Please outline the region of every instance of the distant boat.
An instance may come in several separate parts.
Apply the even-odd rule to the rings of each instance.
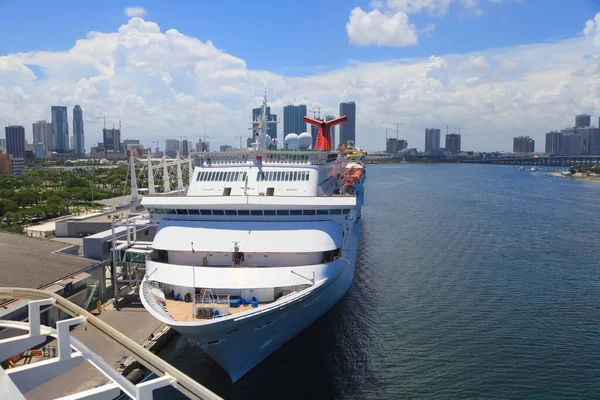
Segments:
[[[534,165],[533,167],[531,167],[530,171],[538,171],[538,167],[537,169]]]
[[[524,167],[520,167],[519,170],[519,171],[523,171],[526,169]]]

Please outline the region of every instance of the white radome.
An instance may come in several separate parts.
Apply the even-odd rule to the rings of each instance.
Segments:
[[[299,137],[298,135],[294,133],[290,133],[285,137],[284,142],[285,146],[289,149],[298,149],[299,147]]]
[[[298,136],[299,140],[299,147],[302,149],[308,149],[312,144],[312,136],[311,134],[307,132],[303,132]]]

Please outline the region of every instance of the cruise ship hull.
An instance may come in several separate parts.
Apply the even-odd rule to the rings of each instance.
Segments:
[[[356,220],[353,239],[349,241],[348,257],[346,265],[336,277],[332,278],[323,285],[311,291],[310,295],[306,296],[291,304],[272,310],[214,324],[199,326],[171,326],[176,330],[191,340],[200,344],[201,348],[226,371],[235,382],[288,341],[305,329],[329,310],[343,297],[348,290],[353,280],[357,241],[360,233],[360,220]]]

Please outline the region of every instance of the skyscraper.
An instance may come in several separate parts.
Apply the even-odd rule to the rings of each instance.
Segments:
[[[51,150],[55,150],[58,152],[69,152],[69,134],[68,121],[67,108],[64,106],[51,106],[51,110],[53,133],[53,140],[54,148]]]
[[[73,130],[74,150],[78,157],[84,157],[85,155],[84,135],[83,112],[79,105],[75,105],[73,112]]]
[[[165,143],[165,154],[169,157],[174,158],[180,149],[181,143],[180,145],[180,140],[176,139],[167,139]]]
[[[307,105],[289,105],[283,107],[284,118],[283,125],[283,135],[284,139],[289,133],[294,133],[299,134],[307,131],[307,125],[305,121],[304,123],[303,117],[307,115]]]
[[[528,136],[522,136],[513,138],[513,153],[533,153],[535,150],[535,141]]]
[[[548,155],[561,155],[562,145],[562,133],[557,131],[553,131],[546,134],[545,153]]]
[[[445,138],[446,149],[446,153],[447,152],[451,154],[457,154],[461,152],[461,135],[459,134],[453,133],[451,134],[447,134]]]
[[[105,155],[110,151],[114,153],[115,152],[120,152],[121,148],[121,140],[120,138],[121,134],[119,129],[111,128],[113,129],[108,129],[104,128],[103,131],[103,140]]]
[[[348,141],[353,141],[356,145],[356,105],[354,101],[340,103],[339,112],[339,117],[346,115],[349,121],[340,124],[340,140],[339,138],[340,144],[347,144]]]
[[[583,127],[587,127],[591,125],[591,116],[586,114],[579,114],[581,115],[576,115],[575,120],[575,127],[578,128]]]
[[[432,128],[430,129],[426,129],[425,134],[425,153],[434,152],[440,150],[440,129]]]
[[[277,123],[271,123],[267,125],[267,133],[271,138],[275,138],[279,143],[279,139],[277,136]],[[252,119],[253,123],[259,118],[262,112],[262,107],[252,109]],[[270,107],[266,107],[266,111],[267,121],[277,121],[277,114],[271,114]],[[253,126],[257,126],[254,123]]]
[[[33,135],[33,139],[34,145],[41,143],[43,144],[45,153],[54,149],[53,140],[53,131],[52,124],[43,120],[33,123],[32,127]]]
[[[23,126],[16,126],[14,125],[5,127],[5,131],[7,154],[13,155],[13,158],[18,158],[25,159],[25,130]]]

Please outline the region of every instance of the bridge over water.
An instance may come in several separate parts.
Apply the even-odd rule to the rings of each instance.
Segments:
[[[516,158],[489,158],[473,160],[463,160],[464,163],[489,164],[521,165],[550,166],[563,166],[588,165],[600,165],[600,156],[554,156],[550,157],[540,157],[534,158],[530,157]]]

